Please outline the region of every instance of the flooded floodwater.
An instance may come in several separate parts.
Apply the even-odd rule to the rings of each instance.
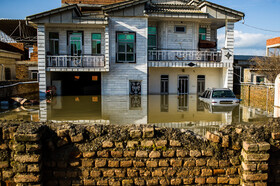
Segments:
[[[234,107],[213,107],[200,101],[196,95],[150,95],[148,96],[58,96],[48,100],[42,100],[39,106],[25,107],[20,107],[13,109],[2,109],[2,113],[0,114],[0,118],[9,120],[16,119],[20,119],[32,121],[72,122],[77,123],[118,124],[118,125],[137,124],[153,124],[160,127],[171,127],[189,129],[199,134],[205,134],[206,131],[215,131],[224,126],[239,122],[250,122],[253,120],[267,119],[273,115],[255,108],[248,107],[241,105]]]

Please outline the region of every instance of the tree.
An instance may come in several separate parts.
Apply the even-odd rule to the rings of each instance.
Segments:
[[[275,79],[280,72],[280,55],[278,54],[274,54],[268,57],[256,57],[251,60],[251,61],[255,63],[251,68],[253,68],[258,74],[262,74],[262,75],[266,76],[269,81],[274,83]]]

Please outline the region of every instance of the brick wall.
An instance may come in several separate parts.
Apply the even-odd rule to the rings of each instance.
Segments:
[[[25,80],[29,79],[29,76],[28,65],[22,64],[16,64],[16,79],[21,80]]]
[[[241,98],[245,106],[250,106],[264,110],[264,111],[273,112],[274,102],[274,93],[275,89],[272,87],[268,87],[260,85],[241,85]]]
[[[279,123],[276,119],[266,126],[249,126],[240,125],[227,127],[215,134],[208,132],[205,138],[198,136],[187,130],[159,128],[145,125],[140,126],[90,125],[24,123],[20,124],[16,121],[4,122],[0,124],[1,137],[0,150],[1,148],[0,169],[2,174],[1,181],[6,184],[31,185],[41,184],[48,185],[192,185],[196,184],[205,185],[216,184],[227,185],[267,185],[268,176],[271,182],[279,183],[278,175],[272,171],[275,167],[270,167],[270,153],[279,163],[279,157],[272,154],[279,151],[280,133],[271,130],[280,131]],[[272,152],[269,142],[273,145]]]
[[[126,0],[62,0],[61,2],[62,4],[66,3],[71,4],[101,4],[103,5],[112,4],[125,1]]]

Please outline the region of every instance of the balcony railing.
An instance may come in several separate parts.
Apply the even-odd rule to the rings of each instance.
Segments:
[[[148,60],[151,61],[200,61],[207,62],[205,61],[214,62],[220,62],[221,60],[221,51],[207,51],[189,50],[149,50],[148,53]]]
[[[47,56],[47,67],[104,67],[105,65],[105,59],[103,55],[97,56],[70,56],[64,55],[62,56]]]

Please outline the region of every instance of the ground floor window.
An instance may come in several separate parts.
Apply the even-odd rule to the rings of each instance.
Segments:
[[[180,76],[178,78],[178,94],[188,94],[188,76],[184,75]]]
[[[5,80],[11,80],[11,69],[9,68],[5,68]]]
[[[133,95],[141,95],[141,81],[138,81],[132,80],[129,82],[130,86],[130,94]]]
[[[167,75],[161,75],[161,94],[168,94],[169,92],[169,86],[168,88],[169,80],[169,76]]]

